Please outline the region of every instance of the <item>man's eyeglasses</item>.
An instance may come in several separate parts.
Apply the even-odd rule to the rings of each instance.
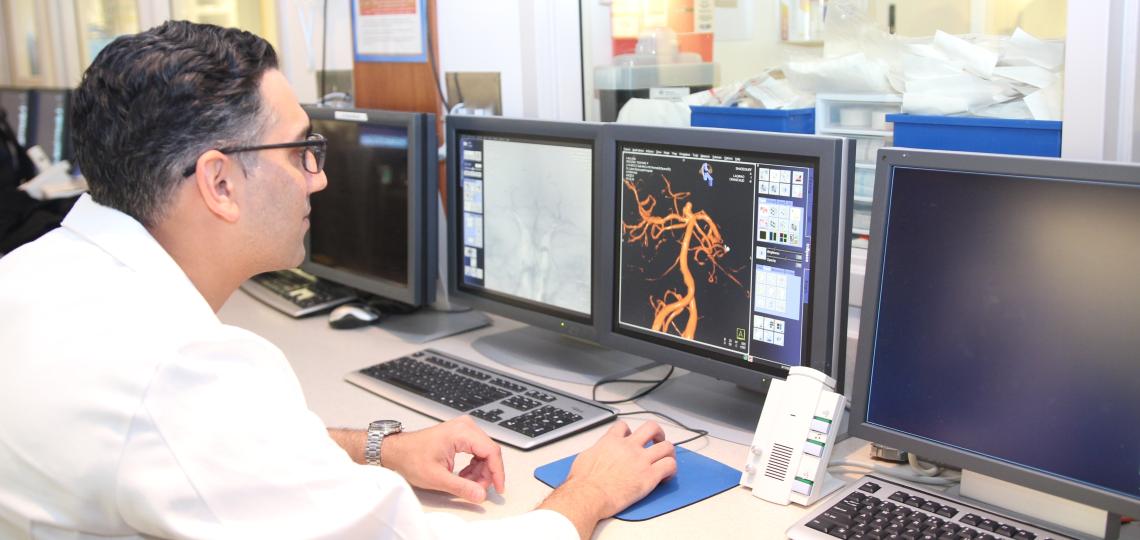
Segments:
[[[319,174],[323,169],[327,152],[327,140],[320,134],[312,133],[303,141],[253,146],[224,147],[216,150],[224,154],[230,154],[272,149],[293,148],[304,148],[303,161],[304,170],[312,174]],[[183,170],[183,177],[192,176],[196,169],[196,162]]]

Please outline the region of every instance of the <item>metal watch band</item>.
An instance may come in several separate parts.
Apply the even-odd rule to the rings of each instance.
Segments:
[[[367,432],[367,437],[364,456],[366,464],[380,466],[381,464],[381,447],[385,436],[402,432],[402,423],[392,420],[381,420],[370,423]]]

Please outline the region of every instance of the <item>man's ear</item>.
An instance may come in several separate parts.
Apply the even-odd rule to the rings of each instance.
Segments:
[[[216,216],[226,222],[231,223],[237,222],[240,216],[241,186],[244,179],[241,170],[233,159],[215,150],[210,150],[199,156],[194,177],[198,192],[207,208]]]

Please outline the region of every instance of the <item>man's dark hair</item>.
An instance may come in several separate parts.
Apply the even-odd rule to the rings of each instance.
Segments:
[[[170,21],[144,32],[120,37],[102,49],[86,72],[72,99],[72,134],[77,162],[88,182],[93,200],[122,211],[150,227],[161,219],[175,188],[184,180],[181,171],[205,151],[229,145],[253,144],[263,125],[259,87],[263,73],[278,66],[274,48],[262,38],[245,31],[183,21]]]

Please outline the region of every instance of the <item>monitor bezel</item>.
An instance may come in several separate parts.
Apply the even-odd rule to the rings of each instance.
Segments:
[[[611,231],[616,229],[619,218],[617,208],[619,168],[617,145],[626,142],[659,145],[689,146],[727,151],[739,151],[793,158],[804,158],[818,161],[817,177],[815,231],[833,231],[844,222],[841,210],[844,188],[844,139],[836,137],[705,128],[680,128],[630,125],[609,125],[603,133],[605,178],[602,201],[603,221]],[[600,310],[599,324],[600,342],[607,347],[652,359],[733,383],[758,392],[765,392],[773,377],[786,378],[789,367],[775,362],[756,362],[748,367],[710,356],[678,349],[646,339],[631,331],[618,328],[616,315],[617,243],[615,234],[602,234],[601,265],[609,278],[602,280],[599,292],[604,308]],[[811,311],[812,333],[809,357],[804,364],[842,381],[843,359],[834,353],[843,346],[834,339],[834,327],[844,322],[836,319],[836,301],[846,295],[846,279],[836,275],[841,246],[849,246],[849,233],[845,230],[838,235],[818,235],[814,248],[813,306]]]
[[[446,120],[448,214],[451,218],[448,227],[448,288],[450,296],[471,307],[571,337],[595,341],[597,336],[596,323],[601,305],[598,301],[599,274],[597,228],[600,219],[598,202],[602,182],[601,155],[601,124],[588,122],[564,122],[513,118],[459,115],[449,115]],[[586,316],[571,311],[468,287],[462,284],[462,221],[457,217],[462,214],[460,157],[459,138],[465,134],[510,137],[532,137],[573,141],[588,144],[592,147],[591,168],[591,254],[596,258],[591,262],[590,273],[591,285],[590,314]]]
[[[884,241],[895,167],[958,171],[972,173],[1023,176],[1061,180],[1136,185],[1140,185],[1140,167],[1133,164],[1069,161],[1059,159],[972,153],[886,148],[878,151],[867,264],[860,325],[860,336],[852,381],[852,399],[849,432],[852,436],[908,451],[935,461],[962,468],[1088,505],[1125,515],[1140,515],[1140,498],[1132,500],[1118,494],[1064,478],[966,451],[867,422],[868,390],[872,368],[871,361],[881,287]]]
[[[434,300],[437,248],[437,201],[432,195],[438,193],[438,151],[436,139],[435,114],[355,108],[332,108],[307,105],[303,107],[311,120],[342,122],[388,127],[404,127],[408,134],[408,147],[407,252],[407,284],[323,265],[312,260],[309,234],[305,239],[306,255],[300,269],[316,276],[372,294],[414,306],[421,306]]]
[[[23,132],[21,134],[18,117],[14,117],[10,114],[7,116],[9,124],[18,139],[22,137],[24,140],[22,144],[26,147],[31,139],[31,132],[34,131],[35,101],[35,95],[32,88],[11,86],[0,86],[0,92],[2,92],[22,95],[22,99],[25,107],[25,123]]]
[[[29,94],[27,99],[28,109],[27,127],[25,136],[28,148],[39,144],[46,154],[52,157],[39,141],[41,137],[39,126],[41,119],[41,107],[46,96],[52,95],[61,97],[64,110],[64,115],[62,128],[63,134],[60,140],[59,156],[61,161],[71,161],[73,157],[72,153],[73,147],[71,139],[71,99],[73,90],[68,88],[54,88],[39,87],[27,89]]]

